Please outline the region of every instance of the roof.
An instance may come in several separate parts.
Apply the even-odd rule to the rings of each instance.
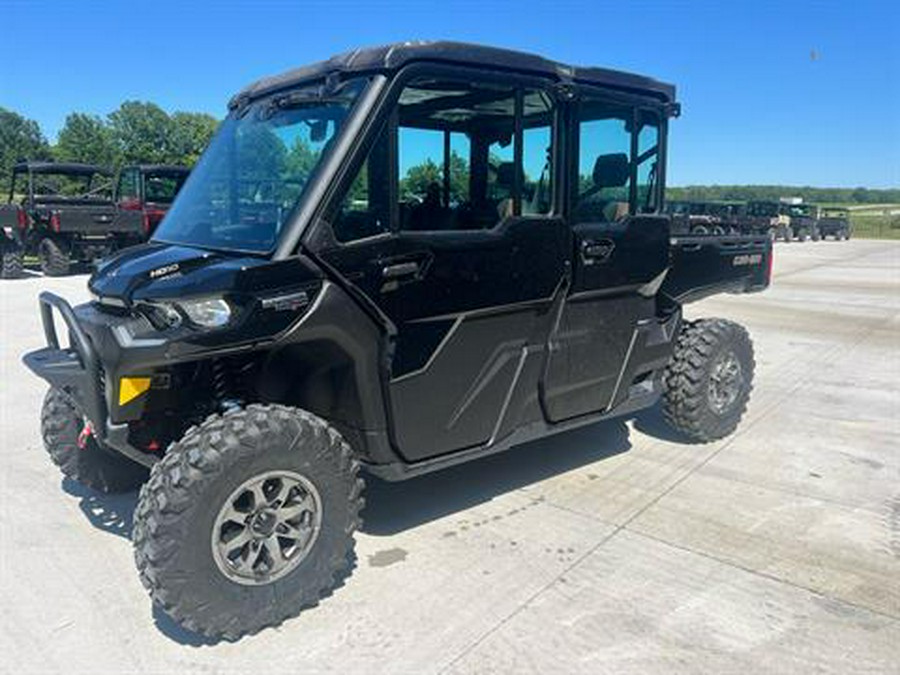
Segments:
[[[15,164],[13,170],[18,172],[27,171],[34,173],[57,173],[80,174],[85,175],[98,173],[110,176],[111,172],[108,168],[96,165],[77,163],[53,162],[40,161],[30,162],[26,161]]]
[[[145,173],[150,172],[169,173],[186,174],[190,173],[191,169],[185,166],[179,165],[149,164],[139,164],[135,165],[128,165],[122,168],[136,168],[140,171]]]
[[[605,68],[576,66],[556,62],[534,54],[473,44],[443,41],[412,41],[359,49],[334,56],[329,59],[259,80],[245,88],[233,98],[232,103],[240,98],[254,98],[333,73],[393,72],[414,61],[432,61],[464,65],[476,65],[550,77],[561,82],[575,82],[598,85],[653,96],[665,102],[675,102],[675,86],[644,76]]]

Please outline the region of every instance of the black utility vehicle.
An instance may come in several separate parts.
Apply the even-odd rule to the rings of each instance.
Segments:
[[[788,216],[789,220],[791,236],[801,241],[805,241],[810,240],[817,241],[821,238],[819,226],[820,214],[820,210],[818,206],[811,204],[785,204],[783,207],[783,213]]]
[[[712,234],[718,236],[726,234],[740,234],[743,215],[744,205],[737,202],[699,202],[669,201],[665,203],[664,212],[672,216],[671,225],[671,233],[676,234]]]
[[[748,202],[743,214],[739,220],[742,231],[755,234],[767,234],[773,241],[780,239],[786,242],[792,241],[794,236],[789,217],[784,211],[784,206],[780,202],[760,200]]]
[[[747,404],[755,365],[750,338],[743,328],[724,319],[682,320],[681,304],[718,292],[753,292],[769,285],[772,242],[765,236],[670,236],[670,217],[661,214],[668,119],[678,113],[674,87],[640,76],[596,68],[570,67],[527,54],[455,43],[408,43],[362,50],[261,81],[242,91],[151,242],[118,255],[98,269],[88,284],[96,300],[73,309],[59,297],[43,293],[40,305],[49,346],[24,356],[26,365],[51,385],[42,414],[43,439],[52,458],[69,477],[104,491],[140,488],[133,533],[137,567],[153,599],[182,625],[209,635],[238,636],[292,616],[337,585],[348,570],[363,501],[360,467],[389,480],[411,477],[510,448],[522,442],[652,406],[662,396],[667,419],[688,438],[710,442],[733,432]],[[54,311],[62,315],[72,343],[61,347],[53,325]]]
[[[851,234],[850,213],[848,209],[839,207],[823,207],[818,223],[820,236],[824,239],[831,236],[838,240],[845,240],[850,239]]]
[[[690,234],[698,235],[713,234],[725,234],[724,229],[716,232],[717,220],[706,211],[706,204],[699,202],[677,201],[666,201],[663,212],[671,216],[670,225],[671,234],[683,235]]]
[[[23,162],[14,166],[8,204],[0,206],[0,226],[5,231],[3,276],[10,277],[21,273],[23,255],[36,255],[45,274],[55,276],[67,274],[72,261],[89,262],[124,247],[144,241],[159,222],[189,172],[186,167],[149,165],[125,166],[115,179],[115,189],[110,188],[111,172],[103,167],[85,164],[45,162]]]

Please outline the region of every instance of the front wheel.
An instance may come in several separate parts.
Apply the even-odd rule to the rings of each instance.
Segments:
[[[188,431],[152,470],[150,479],[141,491],[134,519],[135,558],[142,581],[152,597],[174,620],[191,630],[212,637],[234,638],[277,624],[315,603],[342,580],[352,560],[353,534],[359,525],[363,483],[350,447],[336,430],[309,412],[277,405],[253,405],[217,416]]]
[[[83,485],[104,493],[115,493],[128,492],[137,488],[147,479],[148,472],[145,467],[105,447],[93,434],[89,422],[71,399],[58,389],[52,387],[45,396],[41,416],[41,429],[44,445],[51,459],[59,468],[65,476]]]
[[[707,442],[724,438],[735,430],[745,410],[750,395],[755,365],[752,343],[746,330],[738,324],[723,319],[705,319],[685,323],[677,340],[674,352],[664,372],[663,383],[664,392],[663,411],[666,418],[673,427],[693,440]]]

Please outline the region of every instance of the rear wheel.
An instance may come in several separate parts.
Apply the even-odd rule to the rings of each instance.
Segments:
[[[666,418],[673,427],[694,440],[705,442],[720,439],[729,435],[735,430],[745,410],[750,395],[755,364],[751,340],[746,330],[738,324],[723,319],[705,319],[684,324],[663,378],[664,392],[663,411]]]
[[[174,620],[191,630],[213,637],[235,638],[279,623],[318,601],[344,578],[352,560],[353,534],[359,525],[363,486],[352,451],[339,433],[318,417],[303,411],[282,406],[253,405],[211,418],[186,433],[154,468],[151,477],[140,493],[134,524],[135,559],[143,582],[152,597]]]
[[[41,268],[44,274],[48,276],[62,276],[68,273],[70,268],[70,261],[69,254],[60,243],[53,239],[47,237],[41,240],[38,248],[38,252]]]
[[[85,417],[65,394],[57,389],[51,388],[45,397],[41,417],[41,428],[44,445],[53,462],[58,466],[64,475],[86,486],[104,493],[128,492],[137,488],[147,479],[148,473],[147,469],[103,446],[94,436]]]
[[[2,255],[2,269],[0,269],[0,277],[7,279],[11,279],[18,278],[22,275],[24,267],[23,256],[23,252],[20,247],[16,246],[5,250]]]

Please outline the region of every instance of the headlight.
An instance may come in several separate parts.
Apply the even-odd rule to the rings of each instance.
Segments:
[[[204,299],[179,301],[176,306],[195,324],[207,328],[215,328],[225,326],[231,319],[232,311],[228,302],[221,298]]]

